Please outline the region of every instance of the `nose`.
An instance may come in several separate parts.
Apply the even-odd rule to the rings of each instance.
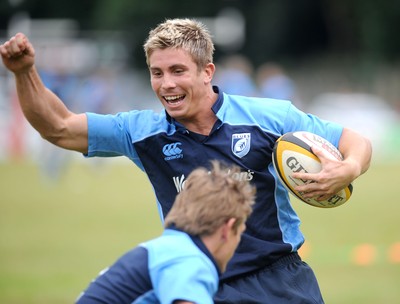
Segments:
[[[163,76],[161,85],[163,89],[168,89],[176,87],[176,84],[174,80],[173,76],[167,73],[166,72]]]

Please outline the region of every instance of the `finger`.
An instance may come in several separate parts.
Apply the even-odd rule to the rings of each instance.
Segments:
[[[35,55],[34,49],[31,43],[26,39],[26,47],[24,53],[28,55],[33,56]]]
[[[322,161],[323,160],[327,157],[326,153],[328,152],[317,145],[313,145],[311,148],[313,153]]]
[[[303,198],[310,199],[310,198],[314,199],[318,201],[321,201],[329,199],[331,196],[332,198],[332,194],[327,194],[321,191],[312,191],[310,192],[302,192],[301,194]]]
[[[331,195],[320,195],[314,198],[318,201],[323,201],[327,200],[333,196]]]
[[[27,49],[28,42],[24,34],[19,33],[13,37],[7,42],[4,44],[4,48],[5,48],[8,54],[8,57],[17,57],[23,54]]]
[[[317,183],[313,181],[303,184],[299,185],[297,185],[294,189],[299,192],[304,193],[315,195],[318,191],[320,193],[318,194],[323,194],[327,192],[321,192],[323,191]]]
[[[8,53],[3,43],[1,46],[0,44],[0,52],[1,56],[6,57],[8,57]]]
[[[9,50],[11,55],[16,56],[18,56],[22,54],[25,48],[24,47],[22,38],[15,36],[10,40],[10,45]]]
[[[327,160],[331,160],[338,161],[338,160],[335,156],[325,149],[324,148],[317,145],[313,145],[312,147],[311,145],[312,152],[320,159],[321,163],[325,163]]]
[[[295,179],[299,179],[303,181],[303,183],[318,182],[319,173],[308,173],[300,172],[296,172],[291,174],[291,177]]]
[[[24,34],[20,33],[19,32],[16,36],[16,41],[22,53],[29,55],[34,55],[34,50],[32,45],[28,39]]]

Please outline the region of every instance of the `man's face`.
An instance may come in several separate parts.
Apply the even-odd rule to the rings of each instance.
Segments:
[[[207,86],[210,83],[212,75],[211,76],[207,68],[200,70],[188,52],[180,48],[169,48],[165,49],[157,49],[149,56],[149,67],[151,78],[151,86],[154,91],[170,116],[178,120],[183,120],[190,119],[200,111],[202,97],[204,98]]]

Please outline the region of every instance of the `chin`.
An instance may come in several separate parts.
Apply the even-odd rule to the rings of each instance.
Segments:
[[[172,109],[166,108],[167,113],[173,118],[176,120],[183,119],[186,117],[184,112],[181,110]]]

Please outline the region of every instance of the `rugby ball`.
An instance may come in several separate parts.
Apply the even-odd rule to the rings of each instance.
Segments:
[[[297,186],[312,182],[313,181],[305,181],[291,177],[292,173],[299,172],[318,173],[322,167],[319,158],[312,152],[311,147],[317,145],[329,153],[325,153],[333,159],[339,160],[343,159],[342,155],[338,149],[327,140],[313,133],[301,131],[291,132],[282,135],[275,143],[272,158],[274,167],[281,182],[293,195],[302,201],[310,205],[323,208],[330,208],[339,206],[348,201],[352,194],[353,188],[352,183],[328,199],[323,201],[318,201],[313,198],[305,198],[297,191],[293,189]]]

